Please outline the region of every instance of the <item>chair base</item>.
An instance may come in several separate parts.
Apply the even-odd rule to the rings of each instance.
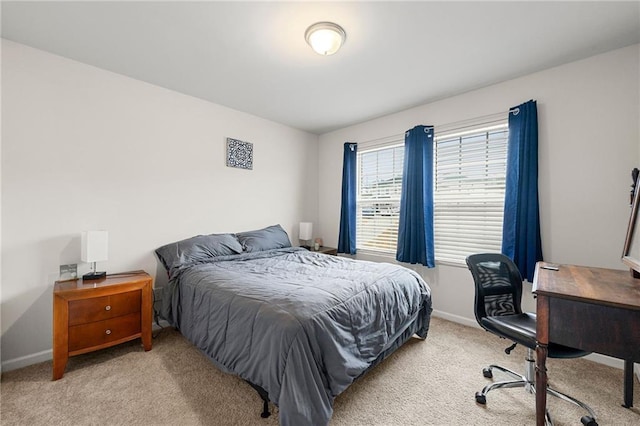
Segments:
[[[493,378],[493,370],[498,370],[516,379],[496,382],[486,385],[481,392],[476,392],[475,397],[477,403],[484,405],[486,404],[486,395],[494,389],[523,387],[528,392],[532,394],[536,393],[535,382],[535,366],[534,353],[532,349],[527,348],[527,355],[525,361],[525,374],[524,376],[506,368],[496,365],[491,365],[483,370],[484,377],[489,378]],[[581,418],[582,425],[590,426],[597,426],[596,416],[593,410],[589,406],[578,400],[570,396],[549,387],[546,388],[547,395],[551,395],[580,407],[590,414]],[[548,410],[546,411],[546,425],[553,426],[552,420]]]

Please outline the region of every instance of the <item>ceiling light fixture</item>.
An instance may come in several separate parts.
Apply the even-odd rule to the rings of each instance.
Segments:
[[[343,28],[336,24],[331,22],[318,22],[308,27],[305,33],[305,39],[310,46],[319,54],[324,55],[331,55],[337,52],[345,41],[346,39],[346,33]]]

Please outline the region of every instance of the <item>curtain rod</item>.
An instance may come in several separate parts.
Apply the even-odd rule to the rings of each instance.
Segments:
[[[490,124],[491,122],[500,121],[508,118],[509,110],[505,111],[486,115],[474,118],[450,123],[434,125],[434,129],[442,129],[442,131],[450,131],[457,130],[481,124]],[[374,139],[359,143],[357,144],[369,147],[373,147],[398,140],[404,140],[405,132],[398,134]]]

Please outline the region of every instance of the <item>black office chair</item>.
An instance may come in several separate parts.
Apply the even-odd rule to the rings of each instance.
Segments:
[[[508,355],[519,343],[527,348],[525,363],[525,376],[497,365],[491,365],[483,370],[484,377],[493,378],[493,370],[498,370],[512,376],[515,380],[500,381],[489,384],[475,394],[476,402],[482,405],[486,404],[486,396],[491,390],[502,388],[524,387],[529,393],[535,394],[535,365],[536,331],[536,313],[523,313],[521,309],[522,285],[523,280],[517,266],[507,257],[501,254],[489,253],[471,255],[466,258],[466,262],[473,276],[475,284],[475,317],[482,328],[515,343],[504,350]],[[590,414],[581,418],[582,424],[590,426],[597,426],[595,413],[590,407],[574,398],[551,388],[547,387],[547,393],[581,407]],[[584,356],[590,353],[577,349],[550,343],[548,349],[548,358],[575,358]],[[547,409],[546,418],[547,424],[554,425]]]

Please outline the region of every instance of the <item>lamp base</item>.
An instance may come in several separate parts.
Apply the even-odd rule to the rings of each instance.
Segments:
[[[104,271],[102,272],[91,272],[83,275],[82,278],[84,280],[98,280],[106,277],[106,272]]]

